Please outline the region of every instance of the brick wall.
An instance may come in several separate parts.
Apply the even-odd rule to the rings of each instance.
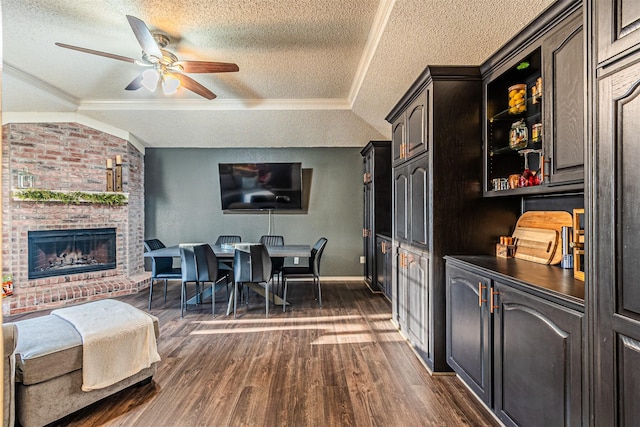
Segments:
[[[2,192],[2,216],[3,228],[2,245],[3,257],[2,274],[12,274],[14,282],[14,296],[3,298],[3,312],[9,315],[29,311],[53,308],[93,300],[137,292],[149,285],[149,274],[144,271],[143,257],[144,219],[144,156],[126,140],[76,123],[22,123],[3,125]],[[117,251],[117,269],[29,280],[27,260],[27,231],[34,230],[116,227]],[[15,172],[25,167],[36,176],[36,188],[76,191],[106,191],[106,158],[115,159],[117,154],[123,157],[123,191],[128,194],[128,204],[124,206],[109,206],[87,203],[68,205],[57,202],[35,202],[12,200],[11,189],[17,186]]]

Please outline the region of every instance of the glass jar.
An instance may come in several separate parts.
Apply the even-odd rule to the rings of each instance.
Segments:
[[[508,102],[509,108],[508,110],[509,114],[520,114],[526,111],[527,105],[527,84],[517,84],[508,88]]]
[[[532,133],[531,138],[532,142],[537,142],[541,140],[542,132],[542,123],[537,123],[533,125],[532,126]]]
[[[510,131],[509,140],[509,144],[510,148],[514,150],[518,150],[522,149],[526,147],[528,143],[528,130],[526,124],[523,119],[519,121],[514,123],[513,123]]]

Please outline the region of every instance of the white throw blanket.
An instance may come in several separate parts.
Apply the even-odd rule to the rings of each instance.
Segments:
[[[81,335],[83,343],[83,381],[82,390],[87,391],[107,387],[133,375],[159,361],[152,317],[147,313],[120,301],[106,299],[81,305],[55,310],[51,313],[71,323]]]

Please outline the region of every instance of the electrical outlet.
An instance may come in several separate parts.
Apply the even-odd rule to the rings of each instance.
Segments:
[[[297,265],[298,263],[299,265],[299,257],[294,257],[293,262],[293,263]]]
[[[365,256],[360,256],[360,264],[365,264]]]

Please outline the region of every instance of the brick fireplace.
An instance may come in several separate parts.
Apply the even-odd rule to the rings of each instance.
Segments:
[[[18,123],[3,125],[2,190],[3,228],[2,251],[2,273],[13,275],[14,295],[2,299],[3,313],[9,315],[30,311],[55,308],[87,301],[135,293],[149,285],[149,273],[144,271],[143,253],[144,223],[144,155],[127,140],[77,123]],[[46,263],[63,263],[67,256],[78,257],[77,265],[66,271],[51,275],[29,274],[29,255],[44,248],[29,248],[29,235],[40,234],[45,236],[67,231],[74,235],[79,230],[113,230],[115,260],[107,261],[98,269],[81,269],[79,264],[99,262],[83,252],[89,252],[88,246],[70,248],[67,254],[62,254],[67,248],[49,248]],[[118,155],[123,159],[123,190],[128,196],[128,202],[122,206],[112,206],[92,203],[66,204],[54,201],[42,202],[25,201],[13,198],[11,192],[17,187],[16,172],[25,168],[35,176],[35,187],[50,190],[100,192],[106,189],[106,158],[113,159]]]

